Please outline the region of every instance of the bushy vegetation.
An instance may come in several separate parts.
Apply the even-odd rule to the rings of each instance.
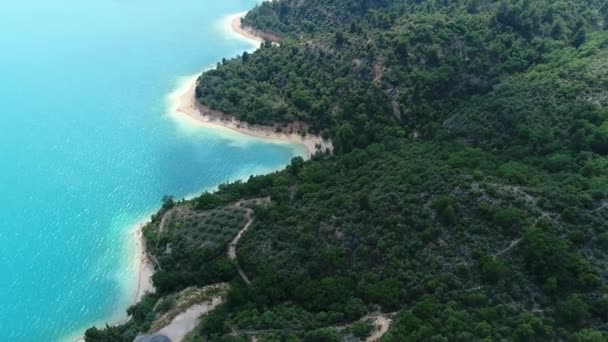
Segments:
[[[155,260],[159,269],[153,276],[153,281],[158,292],[162,294],[171,292],[195,285],[205,285],[232,279],[234,268],[226,253],[228,244],[244,226],[246,222],[244,209],[231,206],[227,206],[207,211],[192,210],[187,205],[179,208],[165,220],[166,226],[163,231],[159,231],[159,225],[150,225],[144,230],[148,243],[148,252],[155,256]]]
[[[255,54],[221,63],[216,70],[209,71],[200,78],[197,93],[202,103],[249,122],[265,124],[303,121],[309,124],[311,131],[333,137],[339,146],[353,144],[361,148],[374,141],[381,141],[386,134],[424,136],[431,139],[441,132],[442,123],[456,106],[475,95],[487,94],[506,76],[524,71],[558,53],[583,44],[574,40],[578,32],[585,32],[583,42],[604,23],[601,1],[478,1],[407,1],[383,10],[370,10],[359,16],[358,11],[350,12],[348,2],[336,1],[343,6],[313,4],[301,7],[297,1],[280,1],[263,5],[251,14],[251,24],[265,29],[264,22],[272,15],[263,15],[268,9],[286,6],[295,8],[285,15],[286,20],[298,22],[300,12],[314,9],[332,17],[350,16],[347,25],[325,25],[321,15],[315,25],[325,33],[296,40],[287,39],[277,46],[266,44]],[[559,35],[552,30],[554,26],[561,27]],[[359,134],[349,136],[349,128]],[[392,132],[396,126],[400,132]]]
[[[335,341],[366,332],[365,325],[354,323],[373,310],[396,314],[385,341],[559,340],[598,341],[607,340],[608,300],[608,131],[608,33],[603,29],[608,17],[608,5],[598,0],[527,0],[317,1],[282,0],[263,4],[247,16],[245,24],[283,36],[280,46],[265,43],[257,52],[224,62],[200,78],[196,94],[202,103],[252,123],[269,124],[302,121],[313,131],[332,138],[336,148],[333,155],[319,154],[307,161],[297,158],[283,171],[220,187],[216,194],[204,194],[190,204],[199,210],[218,211],[241,199],[271,197],[270,204],[255,207],[255,222],[238,247],[239,263],[252,280],[250,287],[242,284],[232,268],[219,278],[234,280],[226,304],[206,317],[198,338],[214,341],[245,340],[253,334],[263,340]],[[206,272],[217,262],[188,251],[178,265],[168,263],[165,273],[181,269],[202,270],[184,282],[203,285],[214,280]],[[171,278],[177,288],[183,280],[172,273]]]

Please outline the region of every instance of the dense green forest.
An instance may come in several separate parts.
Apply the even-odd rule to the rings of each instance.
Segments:
[[[334,341],[363,339],[371,328],[362,318],[375,311],[393,316],[393,323],[382,341],[564,340],[571,341],[608,341],[608,31],[608,4],[598,0],[484,0],[324,1],[280,0],[262,4],[245,17],[244,24],[283,37],[279,46],[265,42],[257,52],[222,62],[199,78],[197,93],[200,103],[253,123],[269,124],[299,121],[308,124],[308,130],[333,139],[334,154],[318,154],[308,161],[297,158],[283,171],[220,187],[219,191],[182,204],[168,201],[146,232],[146,239],[163,268],[153,277],[159,293],[129,310],[138,314],[125,326],[87,332],[87,341],[129,341],[154,320],[158,300],[188,287],[230,282],[226,303],[206,317],[193,341],[247,341],[254,336],[261,341]],[[243,199],[271,198],[253,205],[255,221],[238,246],[238,262],[251,280],[249,286],[240,280],[233,263],[221,252],[244,219],[235,204]],[[159,218],[176,205],[194,212],[189,221],[175,221],[188,229],[158,233]],[[167,256],[167,246],[179,246],[179,252]],[[210,241],[208,249],[193,241]]]

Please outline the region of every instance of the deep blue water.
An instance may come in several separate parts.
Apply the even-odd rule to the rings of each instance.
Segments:
[[[222,135],[206,129],[185,129],[167,115],[167,96],[178,84],[180,77],[194,74],[224,57],[233,56],[251,46],[223,32],[222,21],[226,15],[247,10],[255,5],[255,0],[46,0],[3,1],[0,5],[0,224],[0,341],[55,341],[82,333],[84,327],[119,318],[130,303],[133,293],[133,251],[132,226],[156,210],[164,193],[182,197],[229,180],[282,168],[299,150],[296,146],[271,144]]]

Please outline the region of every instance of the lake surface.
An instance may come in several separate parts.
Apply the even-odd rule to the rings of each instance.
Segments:
[[[0,341],[58,341],[78,336],[90,325],[119,320],[132,300],[135,284],[133,227],[156,210],[163,195],[187,196],[232,180],[281,168],[302,151],[296,146],[275,144],[216,133],[212,130],[185,127],[169,116],[167,95],[178,85],[181,77],[197,73],[221,59],[251,49],[251,45],[225,32],[223,22],[226,15],[247,10],[257,3],[253,0],[60,0],[46,1],[23,0],[3,2],[0,6],[0,227]]]

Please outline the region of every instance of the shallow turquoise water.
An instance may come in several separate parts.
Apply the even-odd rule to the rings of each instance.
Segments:
[[[167,96],[177,84],[180,76],[194,74],[224,57],[233,55],[251,46],[222,32],[222,20],[225,15],[246,10],[256,5],[254,0],[228,0],[219,2],[207,0],[23,0],[3,2],[0,8],[0,219],[0,341],[53,341],[76,335],[86,326],[119,318],[133,296],[133,242],[129,235],[133,225],[156,210],[164,193],[185,196],[225,181],[280,168],[299,152],[299,148],[223,136],[205,129],[185,130],[167,115]]]

